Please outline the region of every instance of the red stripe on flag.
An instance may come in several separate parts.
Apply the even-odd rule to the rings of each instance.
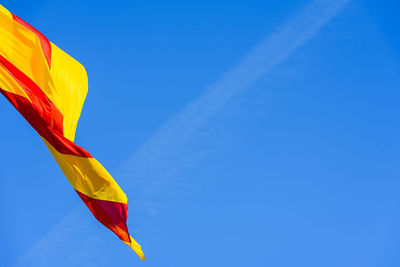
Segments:
[[[73,142],[64,137],[63,132],[63,116],[56,106],[51,102],[38,85],[0,54],[0,65],[8,72],[27,94],[31,101],[31,102],[24,97],[10,93],[0,89],[2,94],[6,96],[7,98],[41,136],[47,140],[57,151],[61,153],[91,158],[92,156],[84,149],[78,146]]]
[[[89,158],[93,158],[84,148],[80,147],[46,125],[45,119],[42,112],[46,107],[41,107],[37,100],[33,104],[26,98],[0,89],[0,91],[19,112],[39,134],[59,152],[65,154],[72,155]]]
[[[123,241],[130,243],[130,236],[127,227],[126,223],[127,219],[127,213],[128,205],[124,203],[102,200],[95,199],[77,191],[78,194],[84,203],[85,203],[97,220],[113,232]]]
[[[13,14],[12,15],[14,20],[32,32],[37,35],[40,41],[41,47],[49,67],[50,69],[51,67],[51,45],[49,40],[40,32],[32,26],[17,16]]]
[[[45,125],[63,136],[63,116],[56,106],[51,102],[38,85],[4,57],[0,54],[0,64],[14,79],[21,87],[29,97],[37,109],[37,111],[41,114],[40,118],[41,117]]]
[[[63,116],[56,106],[51,102],[38,85],[0,54],[0,64],[14,79],[17,82],[30,98],[31,102],[26,98],[0,89],[1,93],[5,96],[40,135],[44,138],[60,153],[73,155],[91,158],[92,156],[84,149],[76,145],[76,144],[63,136]]]

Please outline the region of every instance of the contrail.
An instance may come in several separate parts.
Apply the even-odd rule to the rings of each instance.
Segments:
[[[122,179],[118,179],[124,189],[128,195],[136,195],[137,200],[168,188],[174,181],[172,177],[179,171],[181,165],[172,155],[199,132],[200,128],[208,121],[231,99],[244,91],[259,78],[264,75],[272,68],[286,59],[297,49],[303,45],[309,40],[327,23],[339,13],[350,0],[314,0],[290,20],[267,37],[256,46],[232,69],[221,75],[217,81],[207,87],[203,95],[188,105],[178,114],[169,120],[142,146],[131,157],[121,168]],[[98,233],[87,236],[93,220],[89,221],[88,212],[82,207],[77,207],[59,223],[25,254],[17,262],[15,266],[113,266],[111,262],[104,262],[105,256],[100,257],[103,262],[99,262],[99,253],[105,254],[107,246]],[[76,243],[88,243],[84,251],[80,250],[81,246],[76,246]],[[132,209],[135,203],[130,204]],[[143,190],[138,191],[138,187]]]

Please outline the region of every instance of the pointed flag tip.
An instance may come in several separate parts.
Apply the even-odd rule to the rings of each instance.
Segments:
[[[131,241],[130,243],[123,241],[123,242],[129,246],[130,246],[131,249],[135,251],[135,252],[139,257],[141,260],[145,260],[145,258],[144,253],[143,253],[140,245],[130,236]]]

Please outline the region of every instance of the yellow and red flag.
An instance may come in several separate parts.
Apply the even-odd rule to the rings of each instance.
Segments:
[[[113,232],[136,252],[140,258],[144,260],[144,256],[139,245],[129,234],[126,223],[127,217],[127,197],[115,181],[102,165],[85,150],[74,143],[76,127],[87,92],[88,88],[87,74],[83,66],[51,42],[41,33],[24,21],[0,5],[0,91],[39,134],[80,197],[97,219],[101,223]]]

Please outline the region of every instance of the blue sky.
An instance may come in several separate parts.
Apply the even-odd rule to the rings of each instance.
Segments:
[[[399,159],[400,143],[399,106],[400,64],[399,3],[395,1],[354,0],[339,8],[343,0],[221,1],[70,1],[2,1],[4,6],[36,27],[52,41],[85,65],[89,78],[89,92],[78,128],[76,142],[85,148],[109,170],[127,193],[129,200],[129,227],[134,237],[141,243],[148,260],[142,263],[133,252],[97,222],[83,205],[38,136],[4,98],[0,98],[1,142],[0,235],[1,266],[218,266],[393,267],[399,266],[400,228]]]

